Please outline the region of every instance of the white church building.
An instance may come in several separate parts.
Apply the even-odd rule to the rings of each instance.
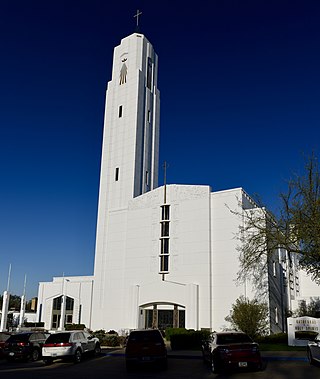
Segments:
[[[53,278],[53,282],[40,282],[38,297],[38,321],[43,321],[47,329],[62,329],[65,323],[82,323],[92,330],[104,329],[123,330],[153,327],[180,327],[219,330],[227,326],[225,319],[236,299],[242,295],[252,298],[256,292],[249,280],[239,286],[236,281],[239,264],[238,240],[236,236],[242,221],[241,212],[257,206],[242,188],[238,188],[213,192],[209,186],[199,185],[158,185],[160,113],[160,96],[157,83],[158,71],[158,58],[152,46],[145,36],[135,32],[121,41],[114,51],[112,79],[107,86],[100,183],[94,272],[92,276],[73,276]],[[270,313],[270,331],[279,332],[285,330],[285,312],[299,295],[299,276],[295,269],[287,267],[285,258],[272,262],[269,266],[267,300]]]

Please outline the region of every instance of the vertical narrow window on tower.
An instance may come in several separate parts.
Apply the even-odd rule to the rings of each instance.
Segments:
[[[121,104],[119,107],[118,115],[120,119],[121,118],[123,113],[123,108]]]
[[[170,242],[170,209],[170,205],[162,205],[161,208],[160,232],[160,252],[159,256],[160,260],[160,274],[168,273],[169,271],[169,260],[170,248],[169,250]]]
[[[147,89],[148,87],[151,91],[152,85],[152,60],[149,56],[148,58],[147,67]]]
[[[148,110],[147,119],[150,124],[151,121],[151,112],[152,111]]]
[[[160,253],[161,255],[165,254],[169,254],[169,238],[162,238],[161,241],[160,249]]]
[[[148,188],[149,185],[149,173],[150,172],[146,171],[145,178],[145,183]]]
[[[170,212],[170,206],[168,205],[163,205],[162,207],[161,205],[162,212],[161,216],[161,220],[169,220]]]
[[[162,221],[161,224],[161,237],[169,237],[169,221]]]
[[[276,277],[277,275],[276,267],[276,263],[274,260],[272,263],[273,272],[273,276]]]
[[[119,170],[118,166],[115,170],[115,181],[118,181],[119,179]]]
[[[164,255],[160,257],[160,271],[161,273],[168,272],[169,270],[169,257],[168,255]]]

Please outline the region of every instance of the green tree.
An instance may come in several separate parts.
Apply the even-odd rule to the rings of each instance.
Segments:
[[[244,296],[240,296],[233,305],[229,315],[224,319],[231,324],[232,328],[236,330],[241,331],[248,334],[253,339],[259,336],[266,334],[268,329],[269,324],[268,315],[268,307],[266,303],[261,303],[256,299],[250,300]]]
[[[310,302],[308,303],[304,300],[301,301],[298,308],[294,314],[293,316],[298,317],[308,316],[311,317],[316,317],[316,318],[320,317],[320,297],[315,297],[317,298],[311,298]]]
[[[280,194],[280,207],[276,215],[266,210],[259,199],[253,208],[242,213],[243,223],[238,233],[240,257],[240,268],[237,278],[241,280],[250,277],[257,282],[263,278],[262,272],[278,248],[284,249],[288,252],[289,260],[295,256],[299,264],[314,280],[320,284],[320,173],[317,158],[313,155],[306,160],[304,173],[300,175],[295,174],[288,184],[287,192]]]
[[[10,295],[9,304],[9,310],[13,310],[18,311],[20,310],[21,299],[20,296],[16,295]],[[4,296],[0,295],[0,306],[2,309],[2,305],[3,297]]]

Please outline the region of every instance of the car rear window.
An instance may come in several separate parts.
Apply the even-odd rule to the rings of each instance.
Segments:
[[[0,334],[0,342],[6,341],[10,336],[9,334],[1,333]]]
[[[30,336],[31,336],[31,333],[26,333],[28,334],[21,334],[11,335],[7,341],[8,342],[23,342],[28,341]]]
[[[153,330],[155,331],[134,331],[130,333],[129,337],[129,341],[145,341],[143,342],[151,341],[160,342],[162,341],[162,337],[159,331]]]
[[[47,343],[62,343],[69,342],[70,334],[71,333],[59,333],[57,334],[51,334],[48,338],[46,342]]]
[[[217,338],[217,344],[221,344],[240,343],[251,343],[252,341],[250,337],[245,334],[226,334],[222,335],[218,335]]]

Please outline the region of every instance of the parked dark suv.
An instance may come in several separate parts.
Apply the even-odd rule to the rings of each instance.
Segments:
[[[47,334],[40,332],[21,332],[23,333],[12,334],[5,343],[4,348],[4,353],[7,360],[22,359],[26,360],[31,359],[32,361],[36,361],[40,358],[43,345],[47,338]]]
[[[165,343],[160,331],[156,329],[146,330],[136,330],[131,332],[127,340],[126,345],[125,355],[126,363],[126,367],[128,371],[132,370],[136,365],[155,364],[159,365],[161,368],[165,369],[167,366],[167,351]]]

